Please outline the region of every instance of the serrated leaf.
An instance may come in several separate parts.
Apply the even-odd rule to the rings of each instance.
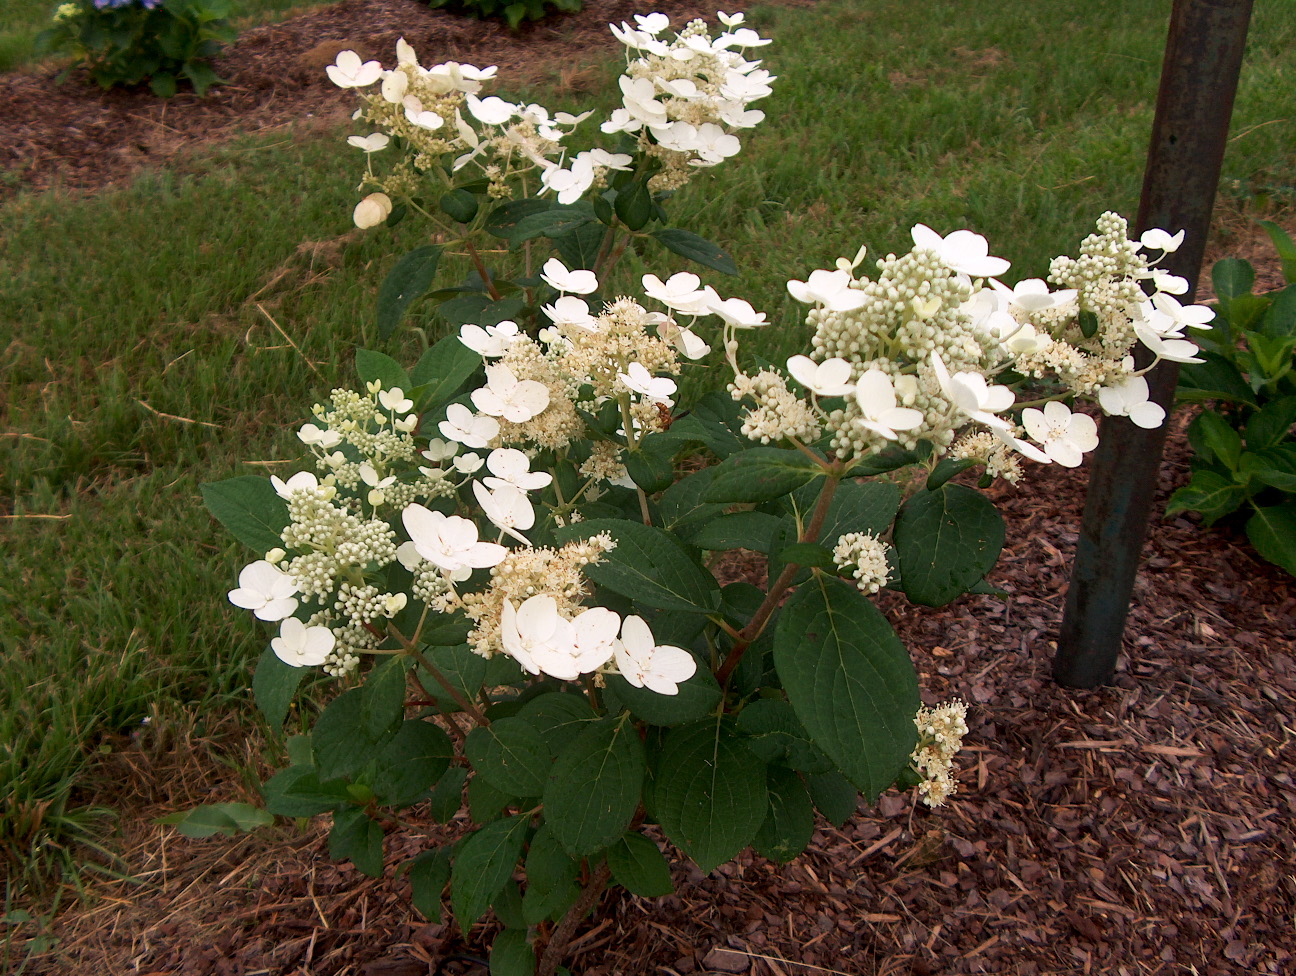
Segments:
[[[620,189],[613,202],[614,211],[619,219],[632,231],[639,231],[650,221],[653,215],[652,198],[645,180],[640,179]]]
[[[717,245],[687,230],[672,228],[654,230],[650,235],[670,251],[694,262],[729,275],[735,275],[739,272],[736,264],[731,256]]]
[[[778,551],[776,558],[782,564],[792,563],[801,566],[808,567],[829,568],[835,565],[832,552],[816,543],[801,542],[785,546]]]
[[[920,442],[917,449],[910,450],[895,446],[865,458],[847,472],[847,478],[870,477],[889,472],[924,460],[931,454],[931,445],[925,442]]]
[[[760,552],[768,552],[774,533],[781,521],[779,517],[759,511],[743,511],[721,515],[710,519],[687,536],[689,543],[705,550],[720,551],[743,549]]]
[[[411,390],[413,385],[407,372],[392,358],[377,351],[362,349],[355,349],[355,362],[357,373],[362,381],[367,384],[376,381],[381,383],[384,390],[399,388],[405,391]]]
[[[498,934],[491,946],[489,958],[489,976],[534,976],[536,965],[535,953],[528,940],[527,929],[507,928]],[[516,27],[510,14],[510,25]],[[522,14],[515,19],[520,22]]]
[[[791,861],[804,851],[811,841],[814,829],[814,814],[811,798],[797,773],[778,767],[768,768],[767,786],[769,795],[769,811],[752,844],[754,850],[762,856],[781,864]]]
[[[619,700],[637,717],[653,725],[665,726],[680,725],[700,719],[713,711],[721,699],[721,690],[713,674],[706,668],[700,666],[693,676],[679,684],[676,695],[662,695],[646,687],[636,688],[619,675],[609,675],[607,681]],[[656,634],[658,641],[666,641],[662,635]]]
[[[1241,372],[1233,362],[1215,353],[1206,352],[1201,355],[1205,362],[1198,364],[1186,364],[1181,367],[1177,397],[1181,400],[1193,401],[1220,400],[1257,405],[1256,395]]]
[[[314,767],[295,765],[272,776],[261,788],[268,812],[278,816],[299,817],[309,817],[335,810],[341,806],[350,802],[343,780],[335,780],[321,784]]]
[[[249,832],[259,827],[274,823],[274,816],[268,811],[246,803],[221,803],[200,806],[157,818],[153,823],[173,825],[181,835],[193,838],[206,838],[218,833],[231,838],[241,832]]]
[[[1290,436],[1292,426],[1296,423],[1296,396],[1287,396],[1271,400],[1249,418],[1245,428],[1245,439],[1248,450],[1257,450],[1274,447]]]
[[[1220,460],[1229,470],[1237,471],[1242,449],[1241,437],[1222,416],[1210,410],[1204,410],[1194,421],[1192,425],[1208,457]]]
[[[414,907],[432,923],[439,923],[441,916],[441,898],[451,874],[451,863],[448,848],[439,848],[421,854],[410,862],[409,873]]]
[[[290,522],[286,500],[278,495],[268,478],[252,476],[241,476],[217,482],[203,483],[200,488],[204,503],[210,513],[237,539],[260,555],[282,545],[281,532]]]
[[[724,512],[724,505],[704,501],[703,497],[714,479],[715,467],[709,467],[683,477],[664,490],[657,502],[662,526],[669,531],[679,533],[684,528],[700,525],[704,528]]]
[[[584,695],[557,692],[540,695],[526,702],[518,712],[518,716],[530,722],[543,736],[552,754],[557,755],[591,723],[598,718]]]
[[[554,239],[554,243],[561,259],[570,269],[592,269],[597,263],[597,259],[604,240],[606,228],[597,222],[591,221],[575,228]]]
[[[907,651],[881,613],[856,588],[840,580],[818,576],[793,594],[779,616],[774,639],[774,662],[788,698],[812,742],[826,754],[843,774],[872,800],[893,783],[907,763],[918,736],[913,721],[919,705],[917,677]]]
[[[403,256],[388,274],[380,287],[377,300],[377,322],[379,337],[383,340],[389,338],[412,302],[427,292],[435,279],[442,247],[434,245],[428,245],[416,249]]]
[[[469,771],[462,766],[453,765],[446,770],[437,781],[429,798],[429,813],[438,823],[449,824],[461,809],[464,803],[463,788]]]
[[[271,727],[277,730],[283,725],[299,685],[309,669],[302,667],[294,667],[281,660],[268,646],[260,656],[253,677],[252,687],[257,705]]]
[[[484,681],[488,662],[479,655],[475,654],[466,643],[452,647],[434,646],[426,648],[424,656],[443,678],[465,698],[471,701],[475,698]],[[439,709],[443,711],[454,711],[460,708],[452,697],[424,666],[420,665],[417,670],[420,683],[429,693]]]
[[[1296,501],[1290,501],[1282,505],[1267,507],[1257,507],[1254,514],[1246,524],[1247,536],[1258,553],[1269,562],[1279,566],[1291,575],[1296,576]]]
[[[713,576],[699,565],[676,538],[662,529],[623,519],[590,519],[555,530],[555,536],[560,545],[607,531],[616,541],[618,546],[596,562],[585,567],[585,574],[596,583],[648,607],[693,613],[707,613],[715,610],[719,600],[719,588]]]
[[[1287,282],[1296,282],[1296,242],[1275,222],[1261,219],[1260,224],[1270,236],[1281,261],[1284,277]]]
[[[1165,514],[1169,516],[1185,510],[1201,512],[1205,523],[1208,527],[1220,518],[1234,511],[1246,500],[1246,490],[1241,485],[1217,472],[1207,469],[1200,469],[1194,472],[1189,483],[1174,492],[1168,502]]]
[[[382,749],[376,757],[377,764],[372,787],[385,803],[396,806],[403,806],[415,802],[443,776],[454,757],[454,748],[447,734],[437,725],[421,719],[410,719],[403,722],[396,734]]]
[[[406,686],[406,667],[409,659],[398,655],[393,655],[380,662],[369,672],[361,689],[361,718],[366,735],[373,740],[381,739],[393,726],[403,721]]]
[[[758,757],[767,763],[782,764],[807,773],[826,773],[833,769],[833,763],[811,741],[790,703],[778,698],[756,699],[747,705],[738,716],[738,726],[745,736],[744,742]]]
[[[831,823],[840,828],[857,810],[859,792],[846,778],[836,771],[807,776],[806,784],[811,798],[817,810]]]
[[[668,433],[674,437],[701,442],[719,458],[724,459],[735,453],[748,449],[752,444],[741,434],[742,408],[730,396],[719,393],[710,393],[703,396],[690,412],[675,422]]]
[[[451,903],[454,916],[461,930],[465,935],[500,893],[510,878],[522,852],[530,817],[517,815],[488,824],[471,834],[457,846],[453,860],[451,879]]]
[[[462,188],[457,188],[442,195],[439,201],[440,210],[457,222],[466,224],[471,222],[477,214],[478,208],[477,197],[471,192]]]
[[[665,489],[671,485],[674,479],[673,457],[665,455],[656,455],[640,450],[626,453],[624,459],[627,473],[636,486],[651,494]]]
[[[473,821],[483,823],[496,819],[511,805],[519,799],[510,792],[499,790],[483,777],[474,776],[468,784],[467,797],[470,816]]]
[[[759,447],[746,450],[726,458],[716,466],[716,473],[703,500],[721,503],[758,503],[781,497],[824,474],[824,470],[799,451],[765,447]]]
[[[594,220],[592,207],[586,203],[573,205],[557,205],[524,216],[516,222],[506,235],[511,245],[516,245],[528,240],[543,236],[554,238],[561,237]]]
[[[552,756],[543,735],[523,717],[501,718],[487,726],[478,726],[469,733],[465,745],[465,752],[475,771],[498,789],[516,796],[541,796],[551,766]]]
[[[643,897],[656,898],[671,894],[674,890],[668,862],[656,844],[648,838],[631,830],[607,850],[607,862],[614,880],[633,894]]]
[[[372,759],[379,748],[395,735],[398,726],[394,725],[378,736],[369,736],[362,712],[362,689],[351,689],[343,693],[329,703],[317,720],[311,736],[316,768],[321,782],[352,775]]]
[[[1217,262],[1212,268],[1212,280],[1215,292],[1222,299],[1222,304],[1229,299],[1249,294],[1254,282],[1254,271],[1250,263],[1241,259],[1227,258]]]
[[[442,339],[425,351],[409,374],[413,390],[411,394],[419,411],[436,409],[453,400],[468,380],[482,365],[481,356],[463,344],[457,334]]]
[[[506,239],[512,236],[519,222],[525,218],[560,206],[551,200],[532,198],[526,198],[518,200],[510,200],[500,204],[493,209],[486,222],[485,229],[494,236]]]
[[[848,480],[839,484],[831,502],[817,542],[831,548],[840,536],[849,532],[866,532],[880,537],[891,527],[899,507],[901,495],[899,486],[890,482],[857,482]],[[791,495],[801,513],[803,522],[808,521],[823,485],[811,482]]]
[[[901,509],[895,523],[893,538],[900,568],[902,588],[911,601],[928,606],[944,606],[987,575],[997,561],[1005,536],[1003,520],[994,504],[974,489],[954,484],[947,484],[935,492],[923,491],[913,496]]]
[[[383,870],[383,831],[381,825],[369,817],[363,809],[349,808],[335,812],[333,826],[329,836],[329,854],[335,860],[351,860],[359,871],[370,877],[381,877]]]
[[[645,770],[644,748],[636,729],[626,716],[607,718],[586,728],[556,759],[543,793],[546,820],[555,838],[572,857],[592,854],[608,846],[625,831],[639,803]]]
[[[653,809],[668,837],[706,873],[734,857],[752,841],[766,816],[768,802],[765,780],[765,766],[743,743],[726,721],[708,720],[676,728],[667,733],[655,769]]]
[[[952,478],[963,471],[984,463],[978,458],[964,458],[958,459],[947,457],[940,460],[928,477],[925,488],[929,491],[936,491]]]
[[[532,840],[526,858],[527,889],[522,899],[522,913],[527,924],[537,924],[573,903],[579,895],[580,862],[567,854],[553,836],[547,824],[537,831]]]

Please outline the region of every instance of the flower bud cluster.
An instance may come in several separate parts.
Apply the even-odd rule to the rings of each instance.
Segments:
[[[860,591],[867,596],[876,593],[890,580],[891,572],[888,562],[889,545],[871,533],[852,532],[841,535],[833,549],[833,561],[839,569],[853,568],[852,574]]]
[[[940,806],[952,795],[957,792],[954,759],[968,730],[966,723],[967,706],[963,701],[956,699],[933,708],[921,707],[914,720],[920,739],[909,760],[922,779],[918,788],[922,801],[930,807]]]

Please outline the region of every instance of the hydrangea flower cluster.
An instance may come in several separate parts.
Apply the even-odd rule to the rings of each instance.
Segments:
[[[361,90],[361,105],[352,118],[369,124],[371,132],[349,137],[348,143],[366,154],[367,170],[359,188],[371,191],[355,208],[354,221],[361,229],[377,226],[393,212],[394,200],[412,201],[424,176],[447,166],[452,177],[470,164],[488,180],[491,199],[511,198],[516,185],[526,192],[555,193],[560,204],[573,204],[590,190],[606,188],[608,172],[632,170],[636,157],[595,147],[567,157],[564,138],[590,114],[551,113],[543,105],[514,103],[482,92],[498,70],[451,62],[423,68],[414,49],[402,38],[396,44],[396,67],[388,69],[347,49],[325,70],[334,85]],[[714,166],[737,153],[741,144],[734,132],[759,125],[765,114],[747,106],[770,93],[774,77],[741,52],[770,43],[742,24],[743,14],[719,15],[727,29],[713,39],[703,21],[690,21],[671,42],[659,38],[671,23],[665,14],[636,15],[637,27],[611,25],[612,32],[635,54],[619,82],[624,103],[601,128],[606,134],[629,133],[638,139],[638,150],[662,165],[648,184],[653,191],[679,188],[698,168]],[[400,157],[383,175],[374,172],[374,156],[389,150]]]
[[[692,20],[669,43],[658,36],[669,26],[669,19],[661,13],[635,17],[636,26],[612,26],[612,32],[627,48],[628,69],[619,81],[624,103],[601,128],[604,133],[626,132],[639,134],[640,149],[662,162],[663,169],[650,182],[651,190],[673,190],[688,183],[694,169],[713,166],[738,153],[742,144],[733,131],[754,127],[764,120],[764,113],[747,106],[771,93],[775,77],[745,56],[746,50],[771,43],[750,28],[742,27],[743,13],[717,15],[727,30],[712,39],[704,20]]]
[[[1061,401],[1079,396],[1096,399],[1103,410],[1146,427],[1160,426],[1165,411],[1148,400],[1148,387],[1131,354],[1140,341],[1157,361],[1194,362],[1197,346],[1184,337],[1184,328],[1206,328],[1214,313],[1201,306],[1184,307],[1174,298],[1187,284],[1155,268],[1142,251],[1173,251],[1183,238],[1152,230],[1137,242],[1128,240],[1125,219],[1109,212],[1098,221],[1098,232],[1083,241],[1080,259],[1055,258],[1049,279],[1062,287],[1052,292],[1043,280],[1026,280],[1010,288],[994,278],[1009,269],[1008,261],[990,255],[985,238],[964,229],[943,237],[922,224],[913,228],[913,250],[876,261],[876,279],[857,273],[865,252],[787,284],[792,297],[812,307],[805,320],[813,330],[811,355],[791,357],[785,373],[767,368],[750,377],[737,365],[735,329],[759,323],[730,318],[715,299],[706,310],[725,318],[725,348],[736,375],[729,392],[748,404],[745,434],[764,443],[788,440],[809,444],[826,434],[838,458],[863,457],[897,444],[911,450],[925,440],[940,454],[982,461],[990,474],[1015,482],[1021,473],[1015,455],[1074,468],[1097,444],[1096,423]],[[1022,404],[1003,379],[1048,380],[1062,391]],[[1020,410],[1020,425],[1005,416]]]
[[[922,707],[914,719],[919,735],[919,741],[911,757],[912,766],[922,779],[918,788],[923,803],[933,808],[944,804],[949,797],[957,792],[954,759],[968,730],[966,723],[967,706],[963,701],[956,699],[933,708]]]
[[[891,570],[888,561],[889,545],[871,533],[850,532],[840,536],[833,550],[834,564],[840,569],[850,569],[860,591],[867,595],[875,594],[891,579]]]

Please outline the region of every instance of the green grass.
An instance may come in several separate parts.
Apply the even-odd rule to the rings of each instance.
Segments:
[[[99,823],[83,806],[102,751],[125,744],[142,719],[237,714],[254,723],[246,685],[265,635],[223,599],[247,556],[211,522],[198,501],[199,482],[271,469],[253,462],[300,455],[292,430],[332,385],[352,384],[351,350],[372,337],[375,287],[398,256],[417,243],[412,224],[345,241],[359,167],[340,139],[303,132],[237,140],[123,188],[91,196],[22,195],[4,205],[0,261],[0,308],[9,338],[0,353],[0,510],[6,565],[0,586],[0,843],[25,864],[64,850]],[[1014,5],[980,5],[972,15],[963,0],[838,0],[807,9],[763,8],[749,17],[777,42],[762,53],[780,79],[740,157],[700,178],[670,204],[681,224],[728,246],[743,268],[739,277],[706,276],[723,294],[747,297],[776,324],[752,337],[747,351],[775,360],[803,348],[807,331],[783,284],[868,244],[874,257],[908,247],[908,227],[921,220],[943,233],[970,225],[1015,265],[1009,278],[1041,275],[1053,254],[1072,252],[1102,210],[1135,211],[1155,94],[1166,9],[1162,0],[1096,0],[1083,6],[1037,4],[1029,24]],[[1291,117],[1296,6],[1258,4],[1224,177],[1228,183],[1268,191],[1296,185],[1296,126]],[[623,263],[625,282],[643,269],[663,274],[683,266],[658,252]],[[406,359],[417,351],[417,336],[405,329],[385,350]],[[589,99],[529,92],[553,108],[576,109]],[[720,372],[696,372],[685,394],[724,382]],[[0,6],[0,34],[34,5]],[[300,353],[270,324],[257,302],[281,325]]]
[[[37,35],[47,27],[54,11],[62,0],[0,0],[0,72],[12,71],[35,59],[34,45]],[[276,21],[297,10],[320,5],[331,0],[235,0],[233,19],[238,29]]]

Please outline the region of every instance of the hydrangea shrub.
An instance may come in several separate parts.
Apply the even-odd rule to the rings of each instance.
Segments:
[[[154,93],[165,98],[175,94],[181,80],[187,81],[201,97],[211,85],[220,82],[209,62],[223,44],[233,41],[236,35],[229,20],[232,10],[229,0],[69,0],[56,7],[50,27],[37,38],[37,49],[73,57],[73,67],[85,65],[92,79],[103,88],[138,85],[147,81]]]
[[[418,911],[439,919],[445,898],[464,933],[493,910],[492,972],[549,974],[601,891],[612,882],[646,898],[672,891],[664,842],[708,872],[747,850],[786,863],[810,844],[816,813],[839,824],[890,787],[913,788],[932,807],[956,792],[954,761],[967,725],[962,702],[924,707],[911,657],[871,598],[884,586],[925,607],[984,591],[1005,537],[995,504],[958,474],[1017,482],[1025,464],[1075,466],[1098,442],[1093,418],[1070,407],[1080,398],[1147,426],[1163,421],[1130,354],[1140,342],[1160,358],[1190,360],[1197,348],[1182,333],[1204,316],[1172,299],[1186,287],[1147,259],[1179,244],[1161,231],[1130,241],[1124,219],[1107,213],[1075,257],[1055,258],[1048,281],[999,282],[1009,267],[977,233],[914,227],[912,250],[865,265],[865,249],[786,285],[806,310],[804,351],[781,365],[750,361],[740,338],[772,323],[741,296],[725,296],[694,274],[644,275],[633,295],[609,293],[595,269],[552,257],[535,269],[521,317],[462,323],[409,367],[373,350],[356,352],[361,387],[334,390],[297,432],[311,459],[288,477],[239,477],[203,487],[209,510],[256,554],[228,599],[277,629],[255,670],[255,697],[273,725],[283,724],[305,679],[325,707],[288,742],[289,765],[264,784],[265,811],[219,811],[227,831],[273,816],[332,816],[330,852],[376,877],[385,870],[384,834],[410,810],[461,829],[458,839],[404,862]],[[763,554],[769,569],[763,586],[717,578],[717,560],[734,549]],[[727,388],[677,404],[679,375],[706,363],[729,374]],[[676,96],[665,82],[640,92],[617,124],[665,113]],[[550,188],[570,169],[538,152],[532,189]],[[641,123],[639,158],[682,153]],[[427,73],[466,79],[486,72],[441,66]],[[186,829],[210,832],[214,815],[208,807]],[[359,78],[374,70],[339,59],[339,69]]]

